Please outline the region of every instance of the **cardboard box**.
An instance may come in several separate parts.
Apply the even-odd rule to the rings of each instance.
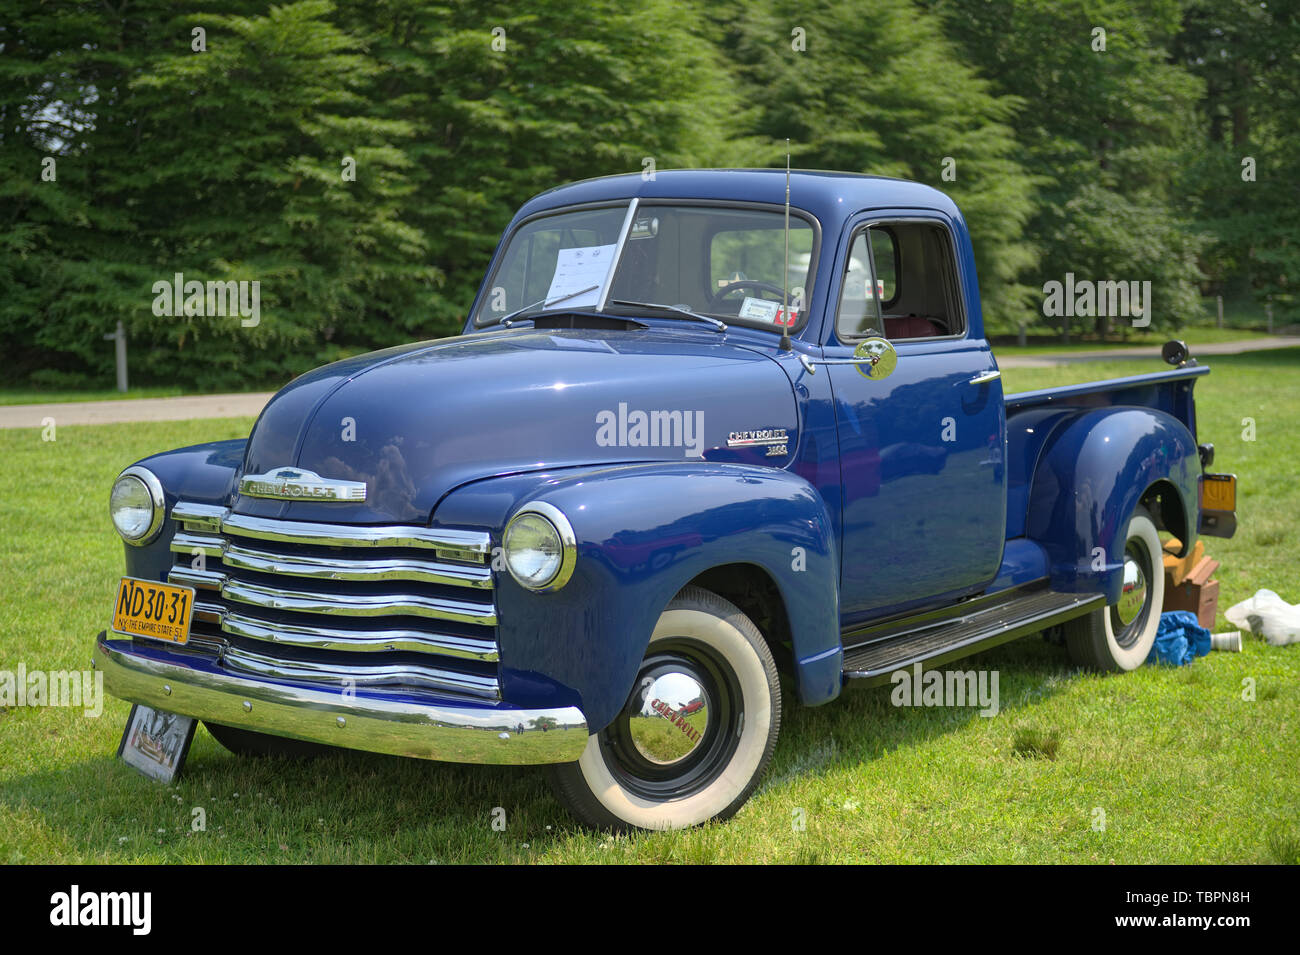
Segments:
[[[1166,572],[1172,575],[1174,584],[1181,584],[1205,556],[1204,545],[1199,539],[1192,550],[1186,557],[1180,558],[1173,554],[1183,545],[1174,537],[1164,545],[1163,565]]]
[[[1201,584],[1188,579],[1179,584],[1173,584],[1170,574],[1166,574],[1163,612],[1174,611],[1188,611],[1195,614],[1201,627],[1214,631],[1218,604],[1219,582],[1214,579],[1208,579]]]

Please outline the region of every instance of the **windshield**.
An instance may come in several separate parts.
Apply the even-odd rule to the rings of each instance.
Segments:
[[[628,205],[563,211],[527,220],[514,232],[475,315],[476,324],[489,325],[523,309],[531,316],[549,309],[595,308],[604,299],[606,311],[627,311],[619,302],[680,306],[708,317],[781,331],[801,324],[813,260],[815,234],[812,221],[792,210],[790,217],[789,270],[785,272],[784,212],[778,209],[692,204],[642,204],[637,205],[628,223]],[[781,311],[783,285],[791,304],[788,316]]]

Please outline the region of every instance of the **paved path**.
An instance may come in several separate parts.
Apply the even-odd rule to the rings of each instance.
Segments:
[[[45,418],[53,418],[57,425],[94,425],[125,422],[184,420],[210,418],[256,416],[271,397],[272,393],[212,395],[0,406],[0,428],[40,428]]]
[[[0,428],[40,428],[45,418],[53,418],[57,425],[93,425],[125,422],[183,420],[209,418],[257,416],[273,393],[247,393],[163,398],[0,406]],[[1043,367],[1112,359],[1145,359],[1157,364],[1160,360],[1158,346],[1142,346],[1026,356],[1009,356],[999,359],[1000,367]],[[1221,355],[1296,346],[1300,346],[1300,337],[1275,337],[1193,346],[1193,356]]]
[[[1103,360],[1126,360],[1147,359],[1160,363],[1160,345],[1141,346],[1029,355],[1017,355],[998,358],[999,367],[1047,367]],[[1300,337],[1273,336],[1264,338],[1196,345],[1189,345],[1193,357],[1234,354],[1263,350],[1300,346]]]

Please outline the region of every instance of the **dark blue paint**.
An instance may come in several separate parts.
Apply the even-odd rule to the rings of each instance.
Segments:
[[[580,705],[593,727],[606,725],[624,702],[660,612],[678,590],[709,568],[740,562],[768,575],[777,584],[789,617],[798,672],[800,697],[813,704],[836,696],[840,682],[836,531],[818,492],[800,477],[779,469],[705,462],[663,462],[592,469],[577,469],[483,480],[452,493],[439,508],[439,520],[451,526],[501,526],[517,506],[537,499],[557,506],[571,519],[580,547],[574,578],[555,594],[538,595],[520,588],[507,573],[496,575],[504,696],[523,705],[541,705],[541,701],[515,700],[520,681],[541,673],[564,685],[580,688]],[[802,570],[796,569],[795,548],[802,549]]]
[[[1111,603],[1119,600],[1128,518],[1146,490],[1162,478],[1172,482],[1186,514],[1197,515],[1197,483],[1201,468],[1195,441],[1181,422],[1164,412],[1132,407],[1088,409],[1056,429],[1042,452],[1030,492],[1026,532],[1047,550],[1052,587],[1063,592],[1104,592]],[[1094,547],[1105,552],[1100,572],[1094,566]],[[1187,548],[1194,544],[1196,521],[1190,521]]]
[[[1192,383],[1204,367],[1003,397],[1000,382],[972,386],[969,379],[996,366],[984,334],[973,252],[965,223],[952,200],[927,186],[863,176],[800,172],[791,176],[791,204],[817,219],[822,239],[804,325],[782,351],[777,332],[733,326],[724,334],[655,312],[628,329],[494,328],[380,351],[328,365],[292,381],[266,407],[247,442],[222,442],[146,458],[169,497],[225,505],[260,516],[358,524],[403,522],[486,529],[496,544],[513,511],[527,501],[548,501],[568,514],[579,540],[580,557],[572,581],[554,595],[525,592],[504,571],[496,574],[504,699],[520,706],[579,705],[597,729],[622,706],[660,611],[681,587],[711,568],[739,563],[775,584],[789,620],[799,697],[808,704],[825,702],[840,693],[841,632],[871,620],[1047,578],[1060,590],[1116,594],[1125,522],[1140,497],[1158,480],[1172,483],[1194,529],[1198,475]],[[899,344],[898,368],[890,378],[870,382],[850,366],[803,367],[798,358],[842,357],[851,349],[834,336],[834,310],[853,226],[868,214],[934,218],[952,236],[967,326],[960,337]],[[782,203],[786,189],[781,170],[660,171],[652,182],[636,174],[575,184],[544,193],[524,204],[503,238],[525,217],[576,203],[625,202],[631,197]],[[288,464],[368,484],[364,505],[275,502],[238,496],[236,478]],[[628,410],[703,412],[699,457],[684,448],[597,444],[597,414]],[[792,438],[784,456],[726,446],[729,431],[784,427]],[[169,564],[168,533],[148,548],[127,548],[128,573],[162,579]],[[956,422],[955,440],[942,440],[943,418]],[[1095,547],[1102,548],[1102,569],[1091,566]]]

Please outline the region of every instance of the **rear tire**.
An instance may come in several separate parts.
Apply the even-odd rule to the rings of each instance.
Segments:
[[[278,757],[298,759],[316,758],[339,752],[338,748],[316,743],[272,735],[205,721],[204,725],[215,739],[225,748],[236,755],[256,757]]]
[[[1148,512],[1140,506],[1133,511],[1126,531],[1124,591],[1118,603],[1066,622],[1063,626],[1066,646],[1073,660],[1081,666],[1103,671],[1131,671],[1142,665],[1149,654],[1158,631],[1164,594],[1163,550],[1156,527]]]
[[[551,778],[558,798],[578,820],[590,827],[615,831],[679,829],[734,815],[754,791],[774,751],[780,728],[782,700],[777,670],[770,649],[754,624],[735,605],[700,587],[686,587],[669,604],[659,618],[629,699],[612,725],[591,736],[579,761],[551,767]]]

